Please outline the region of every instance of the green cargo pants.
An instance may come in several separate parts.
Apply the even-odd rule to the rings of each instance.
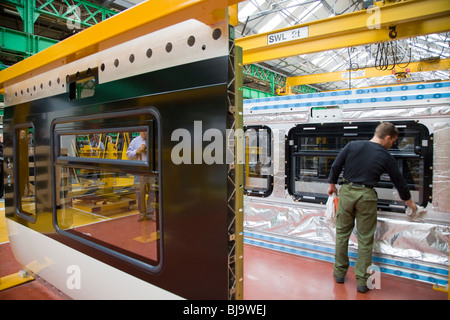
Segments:
[[[372,254],[374,234],[377,226],[377,193],[373,188],[361,187],[357,187],[350,183],[342,185],[339,194],[339,200],[336,218],[336,243],[334,273],[337,276],[344,277],[349,267],[348,248],[349,239],[355,225],[356,218],[357,229],[358,251],[357,260],[354,269],[358,286],[365,286],[368,278],[371,275],[366,271],[372,262]]]

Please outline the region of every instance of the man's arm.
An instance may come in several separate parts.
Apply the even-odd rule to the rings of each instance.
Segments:
[[[339,192],[338,191],[335,184],[337,183],[339,176],[341,172],[346,159],[349,147],[348,143],[341,151],[336,158],[333,163],[330,172],[328,179],[329,185],[328,192],[327,190],[328,195],[332,195],[333,193],[337,194]]]
[[[137,157],[137,153],[138,147],[134,138],[130,143],[129,147],[128,145],[126,156],[127,154],[127,158],[132,160],[136,158]]]
[[[392,181],[399,193],[400,198],[404,201],[406,205],[412,209],[413,211],[417,211],[417,206],[411,198],[411,194],[406,181],[397,164],[394,158],[391,155],[388,167],[388,173]]]

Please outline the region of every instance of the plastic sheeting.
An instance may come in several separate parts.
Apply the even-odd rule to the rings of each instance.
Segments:
[[[286,113],[264,114],[257,114],[245,115],[244,120],[245,125],[253,124],[267,124],[272,122],[291,123],[301,123],[308,122],[309,116],[309,110],[302,111],[297,111],[294,113]]]
[[[335,246],[335,229],[326,222],[325,215],[326,205],[290,204],[279,202],[267,201],[246,197],[244,201],[244,225],[246,229],[288,237],[331,246]],[[437,224],[408,221],[398,219],[379,217],[374,243],[374,252],[380,255],[387,255],[433,263],[448,266],[449,262],[449,246],[450,226]],[[349,248],[357,249],[357,240],[355,233],[350,237]]]
[[[434,124],[434,144],[433,179],[433,206],[438,210],[450,213],[450,163],[449,161],[450,157],[450,122],[442,122]],[[449,215],[448,219],[450,222],[450,214]]]
[[[382,218],[378,218],[378,224],[375,236],[374,251],[380,254],[385,254],[427,262],[431,262],[448,266],[449,252],[449,244],[450,226],[438,225],[427,223],[420,223]]]
[[[387,119],[396,119],[400,118],[405,119],[415,119],[427,117],[433,117],[445,115],[450,115],[450,106],[438,106],[421,106],[409,107],[411,106],[393,108],[391,107],[377,108],[373,108],[372,110],[365,108],[361,109],[357,109],[345,108],[343,111],[342,119],[349,121],[363,121],[367,119],[373,120],[380,119],[386,120]]]

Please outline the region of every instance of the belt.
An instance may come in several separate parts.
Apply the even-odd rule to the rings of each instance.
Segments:
[[[343,183],[344,184],[357,187],[369,188],[373,189],[374,187],[375,186],[369,185],[361,184],[350,182],[352,181],[344,180]]]

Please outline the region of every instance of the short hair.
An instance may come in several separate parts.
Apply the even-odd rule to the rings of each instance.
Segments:
[[[398,129],[395,126],[395,125],[390,122],[381,122],[377,127],[375,131],[375,134],[378,138],[383,139],[388,135],[392,137],[398,137],[399,133]]]

